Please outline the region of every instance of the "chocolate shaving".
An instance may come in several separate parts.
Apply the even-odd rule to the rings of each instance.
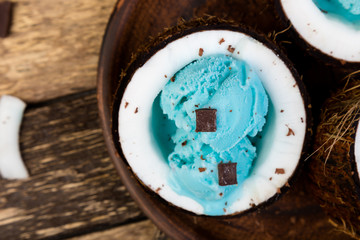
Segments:
[[[206,168],[199,168],[199,172],[202,172],[206,171]]]
[[[185,139],[184,143],[183,141],[181,145],[184,146],[188,143],[187,142]]]
[[[227,50],[232,53],[234,52],[235,48],[234,48],[230,45],[229,45]]]
[[[9,33],[11,23],[12,7],[12,3],[8,1],[2,1],[4,2],[0,2],[0,38],[5,38]]]
[[[291,135],[295,136],[295,135],[294,131],[290,128],[288,126],[288,132],[286,136],[290,136]]]
[[[216,126],[216,114],[217,110],[215,109],[198,109],[194,111],[196,112],[196,128],[195,132],[216,132],[217,127]]]
[[[237,184],[237,174],[236,169],[237,163],[222,163],[218,164],[218,173],[219,185],[222,186],[232,185]]]
[[[199,106],[199,104],[195,104],[197,105],[193,105],[198,108]]]
[[[135,112],[135,114],[138,113],[138,107],[136,107],[134,114]]]
[[[204,52],[203,48],[199,48],[199,54],[198,52],[199,56],[202,56]]]
[[[206,160],[202,157],[204,156],[202,155],[200,156],[201,160]]]
[[[285,174],[285,170],[282,168],[276,168],[275,173],[276,174]]]
[[[221,38],[219,42],[220,46],[223,42],[225,42],[224,38]]]

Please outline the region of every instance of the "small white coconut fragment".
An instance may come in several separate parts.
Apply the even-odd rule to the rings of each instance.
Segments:
[[[20,152],[19,143],[19,132],[24,110],[26,105],[23,101],[15,97],[7,95],[0,96],[0,173],[3,178],[10,179],[21,179],[29,177],[28,172],[22,160]]]

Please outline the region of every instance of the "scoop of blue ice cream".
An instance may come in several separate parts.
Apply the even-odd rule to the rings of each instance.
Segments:
[[[355,25],[360,26],[360,0],[313,0],[313,1],[317,6],[320,9],[326,14],[333,16],[351,23]]]
[[[230,162],[237,163],[237,181],[240,186],[249,174],[253,161],[256,156],[256,149],[252,143],[253,139],[262,129],[265,123],[265,119],[268,109],[268,98],[259,78],[251,68],[244,62],[228,56],[213,56],[196,60],[179,71],[175,75],[166,85],[160,94],[160,105],[164,113],[169,119],[174,121],[177,128],[175,133],[172,137],[175,146],[168,159],[171,170],[169,182],[174,191],[181,195],[185,195],[201,203],[204,208],[204,213],[210,215],[222,215],[225,207],[230,206],[235,197],[231,194],[238,185],[219,186],[217,165],[222,162],[226,163]],[[195,110],[204,108],[216,109],[216,120],[217,128],[216,132],[195,132],[196,126],[196,117]]]

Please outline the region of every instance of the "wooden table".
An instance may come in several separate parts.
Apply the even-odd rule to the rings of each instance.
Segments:
[[[0,94],[12,94],[25,100],[28,104],[21,130],[21,147],[22,155],[31,175],[28,180],[0,180],[0,239],[78,239],[82,240],[99,239],[167,239],[150,220],[146,218],[129,195],[117,174],[107,153],[99,124],[96,101],[96,83],[97,65],[101,42],[107,22],[115,4],[115,0],[50,0],[15,0],[14,17],[10,36],[0,40]],[[347,235],[335,230],[311,195],[306,190],[303,177],[294,188],[279,201],[267,209],[263,218],[258,218],[257,225],[252,227],[250,239],[304,239],[304,235],[308,239],[349,239]],[[277,236],[275,229],[285,226],[295,226],[286,236]],[[256,218],[256,212],[249,216]]]

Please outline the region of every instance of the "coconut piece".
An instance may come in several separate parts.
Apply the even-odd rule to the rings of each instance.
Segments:
[[[171,204],[197,214],[204,214],[204,209],[201,204],[193,199],[178,194],[169,185],[167,179],[169,175],[170,168],[154,140],[149,129],[153,103],[155,99],[168,81],[176,82],[176,78],[169,79],[163,76],[172,76],[186,65],[199,58],[216,55],[229,55],[236,59],[244,60],[260,78],[271,102],[265,129],[257,145],[259,150],[257,159],[250,175],[239,188],[242,194],[238,196],[235,202],[224,211],[222,215],[228,215],[241,213],[275,199],[279,196],[279,189],[282,189],[281,194],[286,192],[288,182],[292,182],[297,169],[306,139],[309,135],[308,126],[309,121],[308,110],[309,105],[303,84],[291,64],[276,47],[264,38],[245,28],[229,24],[217,19],[198,19],[167,30],[133,58],[129,66],[124,70],[114,105],[114,124],[113,129],[119,129],[114,134],[114,139],[119,139],[120,145],[118,150],[126,159],[133,172],[143,184],[151,189]],[[276,173],[276,169],[284,169],[282,174]],[[199,170],[204,175],[208,169]],[[142,110],[134,114],[136,108]],[[200,57],[199,48],[203,50]],[[288,135],[290,129],[292,134]]]
[[[352,26],[349,24],[333,17],[329,17],[327,12],[321,9],[311,0],[276,0],[277,7],[280,15],[286,23],[290,23],[295,34],[305,48],[316,56],[320,56],[326,63],[331,62],[339,65],[343,65],[347,64],[349,66],[358,67],[360,63],[360,45],[358,44],[360,41],[360,28]]]
[[[0,96],[0,173],[3,178],[12,179],[20,179],[29,177],[29,175],[21,157],[19,145],[19,132],[24,110],[26,105],[23,101],[15,97],[7,95]]]
[[[320,124],[318,125],[314,149],[314,154],[310,166],[309,176],[311,181],[309,185],[309,189],[319,201],[321,205],[332,219],[334,224],[354,237],[360,238],[360,184],[359,180],[360,162],[360,129],[359,125],[360,109],[360,80],[352,79],[348,85],[334,94],[326,101],[324,105]]]

